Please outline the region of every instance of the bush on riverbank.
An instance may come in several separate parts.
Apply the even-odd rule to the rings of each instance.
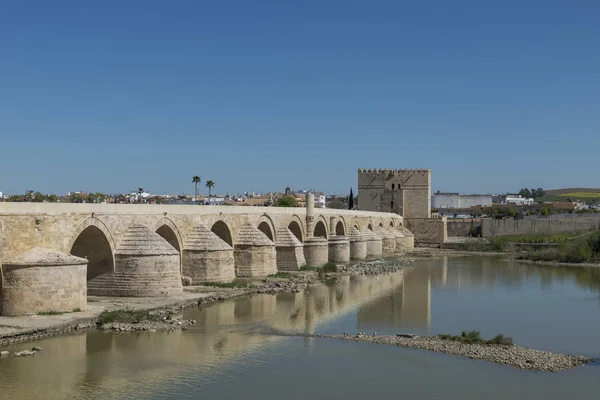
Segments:
[[[516,256],[519,259],[535,261],[558,262],[576,263],[595,262],[600,261],[600,231],[596,231],[567,242],[561,243],[558,247],[554,248],[527,252]]]
[[[329,273],[333,273],[338,272],[338,269],[336,264],[331,262],[328,262],[321,267],[317,267],[306,265],[304,265],[300,267],[300,271],[313,271],[317,272],[320,276],[320,274]]]
[[[205,282],[201,284],[204,286],[208,286],[222,288],[244,288],[248,286],[248,281],[244,279],[239,278],[235,278],[232,282]]]
[[[492,237],[484,241],[476,241],[463,243],[458,246],[458,250],[466,251],[481,252],[503,252],[511,249],[511,242],[509,238],[504,236],[500,236],[496,237]]]
[[[438,336],[440,339],[445,340],[455,341],[467,344],[484,344],[507,345],[512,345],[513,343],[512,338],[499,334],[490,340],[486,340],[482,338],[480,332],[475,330],[469,331],[464,331],[459,335],[442,334]]]
[[[162,320],[161,316],[146,310],[120,309],[122,310],[104,311],[98,316],[98,320],[101,325],[111,323],[138,323],[146,321],[158,321]]]
[[[338,272],[338,269],[336,264],[331,262],[329,262],[324,265],[319,269],[324,273],[333,273]]]

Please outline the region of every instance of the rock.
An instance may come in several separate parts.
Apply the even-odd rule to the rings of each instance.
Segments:
[[[181,278],[183,287],[184,286],[191,286],[192,284],[192,278],[188,276],[182,276]]]
[[[412,339],[416,337],[417,336],[413,334],[403,333],[399,333],[395,335],[398,337],[406,338],[410,338]]]
[[[34,346],[31,351],[35,352],[39,352],[43,350],[38,346]]]
[[[5,357],[11,354],[10,353],[9,351],[8,351],[0,351],[0,358]]]
[[[14,356],[17,357],[27,356],[35,354],[36,353],[28,350],[22,350],[24,351],[14,353]]]

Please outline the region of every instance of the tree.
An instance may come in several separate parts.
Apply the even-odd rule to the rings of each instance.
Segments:
[[[198,183],[202,182],[201,181],[201,177],[199,176],[193,176],[192,181],[194,183],[195,187],[195,194],[194,201],[197,201],[198,193]]]
[[[522,188],[519,192],[519,195],[525,198],[529,198],[532,197],[532,194],[530,190],[526,188]]]
[[[550,208],[549,207],[545,207],[541,209],[541,215],[546,216],[551,214],[552,213]]]
[[[210,180],[209,179],[206,183],[206,187],[208,187],[209,193],[209,200],[211,196],[211,191],[212,187],[216,186],[215,185],[214,181]]]
[[[299,206],[295,198],[290,196],[284,196],[280,198],[275,202],[274,206],[279,207],[295,207]]]
[[[353,191],[351,187],[348,202],[348,209],[351,210],[353,209],[354,204]]]

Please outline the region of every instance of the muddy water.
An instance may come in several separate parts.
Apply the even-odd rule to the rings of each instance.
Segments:
[[[178,399],[182,398],[239,399],[375,398],[504,399],[508,398],[559,399],[598,398],[600,391],[600,366],[594,364],[571,371],[552,374],[525,372],[499,365],[417,350],[330,340],[272,336],[280,332],[334,333],[363,331],[380,333],[411,332],[419,334],[479,329],[485,337],[501,332],[512,336],[517,344],[560,352],[600,356],[600,270],[572,269],[513,264],[488,258],[458,258],[420,262],[409,270],[379,278],[345,277],[339,285],[311,287],[306,293],[257,296],[223,302],[204,309],[187,310],[184,317],[196,319],[198,324],[184,332],[117,334],[92,331],[75,335],[57,337],[7,348],[15,351],[38,345],[44,350],[33,358],[6,358],[0,360],[0,399]]]

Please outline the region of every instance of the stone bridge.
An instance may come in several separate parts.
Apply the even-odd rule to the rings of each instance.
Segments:
[[[2,302],[4,315],[24,313],[16,309],[11,311],[11,304],[24,303],[23,307],[39,309],[44,302],[54,303],[55,308],[77,307],[86,295],[129,296],[164,296],[182,291],[182,284],[196,284],[207,282],[230,282],[236,277],[263,277],[277,272],[298,270],[303,265],[320,266],[329,261],[340,263],[388,255],[414,245],[414,236],[403,227],[402,216],[391,213],[305,208],[163,205],[16,203],[0,203],[0,263],[2,267]]]

